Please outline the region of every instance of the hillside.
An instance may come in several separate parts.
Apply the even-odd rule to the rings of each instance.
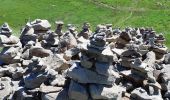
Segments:
[[[168,32],[170,32],[170,1],[168,0],[47,0],[37,0],[39,1],[33,0],[0,0],[0,25],[4,22],[8,22],[9,24],[14,30],[17,35],[19,35],[18,33],[22,25],[24,25],[26,21],[35,19],[36,18],[48,19],[53,25],[53,29],[54,27],[54,21],[57,20],[62,20],[66,23],[72,23],[79,27],[81,26],[83,22],[87,21],[94,25],[93,27],[94,29],[94,26],[100,23],[112,23],[114,27],[123,27],[127,26],[140,27],[144,26],[145,27],[152,27],[159,32],[161,32],[165,33],[167,40],[167,45],[170,47],[170,35],[168,35]]]

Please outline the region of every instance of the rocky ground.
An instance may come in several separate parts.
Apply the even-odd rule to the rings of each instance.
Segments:
[[[0,99],[5,100],[96,100],[94,99],[106,100],[170,100],[170,94],[170,54],[167,47],[164,45],[165,39],[162,34],[158,34],[151,28],[134,28],[128,27],[124,29],[113,29],[111,24],[101,25],[103,24],[97,26],[94,32],[90,31],[90,23],[84,23],[81,32],[77,31],[75,26],[71,24],[67,24],[67,31],[63,31],[64,22],[60,21],[56,22],[56,31],[51,31],[51,24],[46,20],[37,19],[31,22],[27,22],[25,26],[21,31],[21,34],[19,38],[13,35],[12,31],[7,23],[4,23],[0,28],[0,46],[3,48],[0,54]]]

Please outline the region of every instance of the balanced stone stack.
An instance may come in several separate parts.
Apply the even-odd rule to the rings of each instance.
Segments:
[[[90,39],[89,38],[91,35],[92,31],[90,29],[90,24],[88,23],[84,23],[83,28],[82,26],[82,31],[76,36],[80,37],[81,37],[81,36],[86,39]]]
[[[4,63],[9,64],[13,63],[20,62],[21,50],[21,46],[22,46],[20,41],[19,38],[13,35],[12,36],[12,31],[9,26],[8,23],[4,23],[0,28],[0,46],[3,47],[3,48],[0,54],[0,60]]]
[[[51,25],[47,20],[35,19],[37,20],[31,21],[33,22],[28,22],[24,28],[22,29],[20,39],[23,46],[25,46],[29,41],[33,41],[36,42],[36,40],[41,41],[44,45],[48,46],[49,44],[49,46],[54,45],[58,45],[57,41],[58,42],[58,37],[56,37],[56,36],[55,33],[50,31]],[[57,38],[56,40],[55,38],[56,38]]]
[[[80,62],[75,63],[72,67],[68,69],[67,76],[72,80],[70,84],[68,94],[70,99],[78,100],[81,98],[82,100],[95,99],[112,99],[121,100],[121,96],[123,89],[117,86],[115,83],[119,77],[119,75],[113,69],[113,65],[111,64],[115,63],[116,57],[117,56],[113,54],[110,48],[106,46],[106,35],[104,32],[100,32],[95,34],[94,35],[91,39],[89,43],[87,43],[81,44],[79,48],[80,48],[81,54]]]

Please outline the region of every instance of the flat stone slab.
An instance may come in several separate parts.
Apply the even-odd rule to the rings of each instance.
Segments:
[[[105,100],[121,100],[123,88],[122,88],[118,86],[114,85],[110,87],[103,85],[92,84],[89,86],[90,88],[89,87],[90,93],[92,97],[92,98],[96,100],[96,99]]]
[[[73,64],[71,68],[68,70],[67,75],[67,76],[76,81],[80,83],[93,83],[102,84],[111,85],[116,81],[116,77],[114,76],[109,76],[107,77],[103,75],[101,75],[95,72],[81,67],[79,63],[74,63],[76,64]]]

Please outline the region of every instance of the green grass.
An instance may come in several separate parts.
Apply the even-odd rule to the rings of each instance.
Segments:
[[[87,21],[91,23],[93,28],[98,24],[101,23],[112,23],[114,27],[122,27],[122,28],[127,26],[138,27],[153,27],[156,31],[165,33],[165,34],[167,41],[167,46],[170,47],[170,12],[170,1],[168,0],[0,0],[0,25],[4,22],[8,22],[9,24],[13,29],[16,35],[19,35],[20,29],[25,24],[28,19],[32,20],[36,18],[48,19],[51,23],[53,26],[53,30],[55,26],[54,23],[57,20],[63,20],[66,24],[69,23],[75,24],[77,27],[81,27],[82,23]]]

